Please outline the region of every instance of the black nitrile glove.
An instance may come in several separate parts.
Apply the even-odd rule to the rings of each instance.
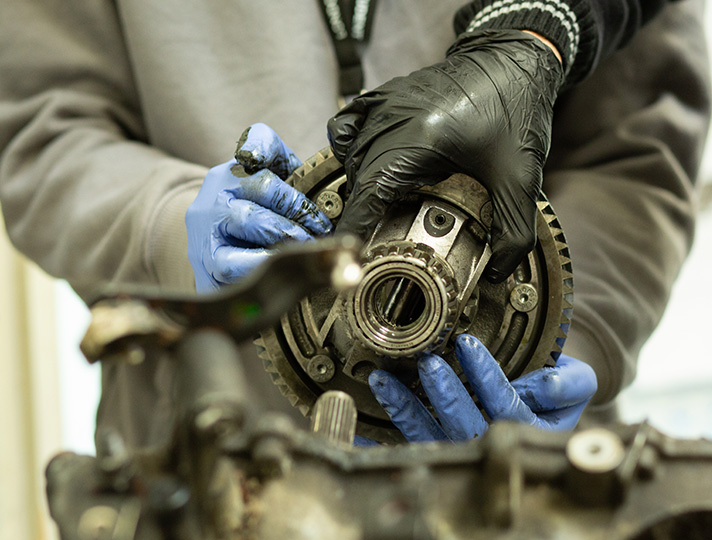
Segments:
[[[493,203],[493,220],[491,232],[492,255],[485,276],[492,281],[503,281],[536,243],[536,204],[542,184],[542,169],[549,150],[554,100],[564,80],[563,68],[553,52],[538,39],[523,32],[506,30],[464,33],[449,50],[445,61],[393,80],[357,98],[328,122],[328,135],[334,153],[345,166],[350,197],[336,230],[368,237],[391,203],[415,188],[438,183],[454,173],[463,173],[475,178],[488,189]]]

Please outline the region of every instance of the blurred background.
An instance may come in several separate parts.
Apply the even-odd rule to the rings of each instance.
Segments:
[[[57,534],[47,514],[44,491],[44,468],[51,457],[62,450],[92,455],[94,419],[99,396],[99,366],[89,366],[77,348],[89,321],[88,310],[65,282],[53,280],[13,250],[6,237],[4,229],[0,228],[0,441],[0,539],[56,539]],[[707,282],[712,262],[712,138],[708,143],[700,181],[705,185],[706,202],[700,210],[695,244],[676,284],[662,322],[642,351],[636,381],[619,396],[623,420],[630,423],[646,420],[656,428],[672,436],[683,438],[712,437],[712,356],[707,341],[712,333],[712,319],[707,301],[712,298],[712,289]],[[707,24],[712,23],[712,10],[708,9]]]

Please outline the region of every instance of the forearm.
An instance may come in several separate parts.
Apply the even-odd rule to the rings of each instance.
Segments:
[[[129,142],[107,129],[79,127],[55,134],[34,125],[26,128],[7,149],[3,167],[0,191],[4,216],[11,239],[18,248],[52,275],[66,279],[85,297],[101,282],[160,283],[169,287],[191,287],[192,279],[185,254],[184,212],[197,191],[203,169],[171,158],[142,144]]]
[[[708,68],[700,17],[702,2],[687,2],[675,7],[639,34],[627,48],[603,63],[592,77],[560,99],[556,113],[552,149],[545,174],[544,188],[562,222],[571,248],[575,278],[574,320],[564,352],[593,364],[600,381],[595,403],[611,400],[634,376],[637,354],[662,315],[673,284],[691,244],[694,229],[695,183],[709,118]]]
[[[176,160],[147,144],[148,136],[142,122],[138,99],[115,14],[104,2],[78,7],[9,0],[0,38],[0,105],[0,196],[9,234],[17,247],[53,275],[66,279],[85,296],[101,281],[148,282],[174,287],[191,286],[192,277],[185,253],[184,212],[197,191],[197,181],[205,175],[205,168]]]
[[[628,42],[633,35],[671,0],[544,0],[540,2],[522,2],[518,0],[476,0],[462,7],[455,18],[455,28],[458,33],[475,30],[496,29],[511,29],[530,30],[550,40],[561,54],[567,74],[567,84],[573,84],[586,77],[600,61]]]

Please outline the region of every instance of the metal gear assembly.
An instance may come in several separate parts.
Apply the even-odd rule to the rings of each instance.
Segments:
[[[543,196],[538,203],[536,247],[506,281],[494,285],[481,278],[490,256],[488,234],[492,217],[492,205],[486,190],[471,177],[457,173],[433,187],[421,188],[391,206],[361,250],[363,278],[357,287],[342,294],[326,288],[303,299],[300,304],[282,317],[279,324],[261,334],[255,343],[268,372],[287,398],[307,416],[319,396],[329,390],[343,390],[354,398],[358,411],[358,433],[381,442],[398,442],[403,439],[371,394],[367,381],[369,373],[378,367],[394,373],[427,404],[417,376],[416,360],[420,354],[430,351],[441,355],[466,383],[453,351],[452,338],[461,333],[473,334],[489,349],[510,379],[547,365],[554,365],[562,349],[571,319],[573,296],[573,277],[568,248],[560,225],[550,204]],[[333,223],[338,223],[346,197],[346,177],[343,167],[327,148],[308,160],[286,181],[315,201]]]

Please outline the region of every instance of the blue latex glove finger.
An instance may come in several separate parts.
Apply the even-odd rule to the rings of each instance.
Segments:
[[[224,285],[233,283],[251,272],[269,256],[270,251],[264,248],[255,246],[268,246],[287,241],[296,241],[305,242],[314,238],[299,225],[281,216],[250,201],[233,199],[227,205],[232,211],[222,222],[217,224],[216,230],[211,237],[211,248],[212,256],[203,262],[203,267],[217,284]]]
[[[556,394],[538,396],[536,392],[537,388],[531,385],[532,381],[537,380],[536,376],[532,378],[528,387],[530,394],[527,399],[532,402],[546,402],[553,407],[546,412],[537,415],[518,394],[514,387],[508,380],[496,361],[483,345],[474,337],[462,333],[456,340],[456,352],[462,368],[485,410],[492,420],[510,420],[533,425],[543,430],[559,431],[572,429],[576,424],[587,403],[595,390],[595,377],[592,370],[571,368],[571,362],[562,370],[558,371],[558,375],[564,374],[564,378],[550,388],[557,388]],[[570,404],[573,394],[585,389],[577,404]],[[545,380],[546,371],[555,368],[543,368],[540,380]],[[554,400],[556,395],[563,398],[559,406]],[[562,386],[570,386],[570,389],[562,390]],[[592,386],[591,376],[594,382]]]
[[[217,224],[213,240],[213,248],[215,249],[233,239],[241,240],[260,247],[269,247],[281,242],[290,241],[304,242],[315,239],[312,235],[297,223],[251,201],[231,198],[223,203],[230,209],[223,220]]]
[[[483,344],[471,335],[462,334],[456,338],[456,355],[461,366],[476,395],[478,396],[483,407],[492,420],[513,420],[523,423],[537,425],[539,420],[519,397],[494,358]]]
[[[587,402],[595,393],[597,389],[597,382],[595,373],[589,365],[572,357],[562,354],[559,358],[555,367],[547,367],[533,371],[513,381],[512,385],[524,402],[535,412],[542,412],[555,410],[578,405],[582,402]]]
[[[422,357],[418,362],[418,367],[421,384],[437,414],[440,423],[446,435],[453,441],[463,441],[478,437],[486,432],[488,425],[478,408],[462,383],[451,367],[440,357],[430,354]]]
[[[578,404],[564,408],[537,414],[543,425],[548,426],[551,431],[569,431],[575,428],[589,400],[588,399]]]
[[[264,169],[249,175],[238,165],[231,168],[231,173],[239,179],[234,187],[228,190],[234,198],[249,200],[269,209],[282,216],[300,224],[316,235],[324,235],[330,233],[332,228],[331,222],[319,209],[316,204],[309,199],[302,193],[286,183],[270,170]]]
[[[235,156],[236,160],[243,165],[250,175],[262,169],[268,169],[281,178],[286,179],[302,163],[293,152],[270,127],[262,123],[256,123],[245,130],[238,141]]]
[[[369,438],[358,435],[355,435],[353,445],[356,447],[364,447],[381,446],[378,442]]]
[[[188,237],[188,257],[194,272],[197,292],[206,292],[217,289],[227,283],[231,283],[253,270],[269,253],[263,249],[286,240],[304,241],[331,231],[331,222],[305,196],[283,182],[279,177],[287,177],[300,163],[294,154],[269,127],[263,124],[255,124],[243,133],[236,154],[240,161],[234,159],[210,169],[195,200],[187,210],[185,220]]]
[[[378,402],[388,415],[395,426],[400,430],[407,440],[411,442],[441,440],[448,440],[447,436],[441,427],[419,399],[394,376],[382,370],[374,370],[369,376],[369,385],[373,394]]]
[[[209,275],[209,279],[207,283],[203,283],[198,287],[198,291],[210,290],[223,285],[234,283],[251,272],[266,260],[270,256],[271,252],[264,248],[241,248],[228,245],[222,245],[215,250],[212,258],[209,263],[204,266]]]

